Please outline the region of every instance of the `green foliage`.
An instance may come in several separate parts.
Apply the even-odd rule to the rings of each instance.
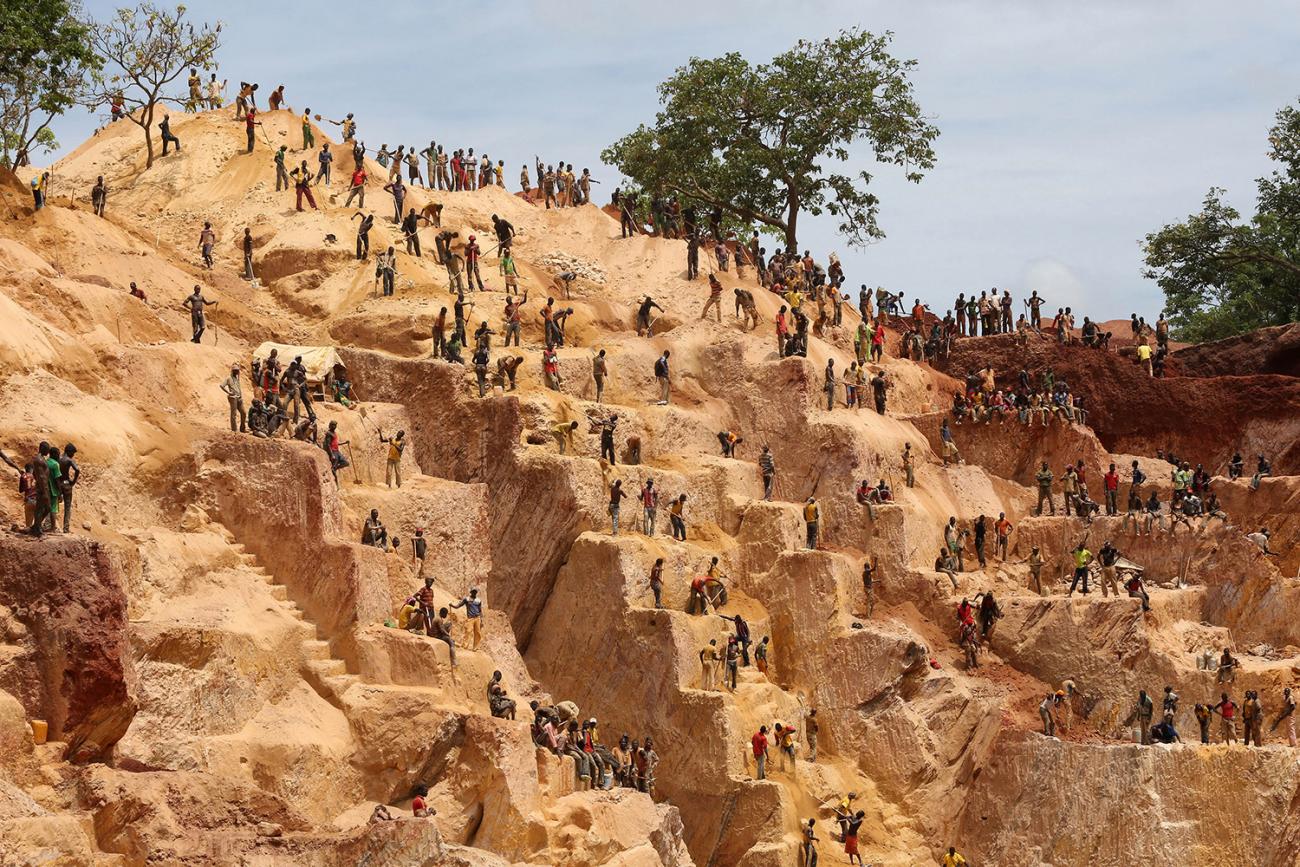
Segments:
[[[853,245],[864,245],[884,235],[877,223],[878,199],[869,189],[870,172],[851,174],[824,168],[826,162],[840,167],[850,158],[850,146],[866,141],[878,162],[902,167],[908,180],[917,181],[936,163],[932,145],[939,132],[922,114],[909,77],[916,61],[900,61],[887,52],[893,34],[876,35],[855,29],[821,41],[801,41],[769,63],[753,66],[737,52],[714,59],[693,58],[659,86],[661,108],[652,127],[643,125],[607,148],[601,158],[648,190],[674,194],[708,208],[719,207],[732,216],[783,238],[788,249],[797,249],[797,226],[800,213],[830,213],[840,218],[840,230]]]
[[[77,102],[88,77],[98,66],[97,58],[88,46],[88,26],[80,17],[80,8],[67,0],[0,0],[0,164],[23,163],[33,153],[58,147],[50,127],[52,121]]]
[[[84,103],[93,110],[110,106],[116,95],[122,100],[128,119],[142,128],[147,142],[147,168],[152,166],[154,156],[151,132],[157,107],[166,102],[181,104],[182,96],[168,93],[168,88],[192,68],[203,71],[215,70],[215,55],[220,46],[221,23],[196,26],[185,19],[186,7],[180,4],[172,11],[146,1],[133,8],[121,8],[108,20],[94,23],[91,33],[91,45],[103,64],[103,70],[95,75]]]
[[[1147,235],[1143,243],[1146,277],[1155,279],[1165,295],[1167,312],[1176,338],[1196,342],[1218,339],[1262,327],[1300,320],[1300,111],[1290,105],[1278,112],[1269,136],[1271,158],[1279,167],[1269,175],[1257,180],[1256,214],[1244,221],[1238,211],[1223,201],[1225,190],[1213,187],[1206,195],[1199,213]]]

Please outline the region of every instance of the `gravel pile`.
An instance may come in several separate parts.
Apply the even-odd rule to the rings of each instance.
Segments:
[[[557,252],[552,252],[540,257],[538,263],[558,273],[570,271],[582,278],[593,283],[604,284],[607,280],[607,275],[604,269],[594,263],[568,254]]]

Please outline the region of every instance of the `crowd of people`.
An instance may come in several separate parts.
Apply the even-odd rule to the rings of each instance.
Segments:
[[[81,470],[76,460],[77,448],[74,443],[68,443],[61,449],[41,440],[34,455],[20,466],[16,461],[0,450],[0,461],[18,473],[18,491],[23,503],[25,531],[38,538],[46,533],[70,533],[75,488],[81,477]],[[61,531],[59,520],[60,509],[62,513]]]
[[[446,269],[453,308],[441,307],[432,327],[434,357],[473,367],[480,398],[494,387],[515,391],[523,316],[528,302],[513,257],[514,226],[493,214],[495,245],[484,251],[473,234],[461,245],[459,233],[441,226],[441,204],[417,212],[405,205],[407,187],[462,191],[505,186],[505,163],[469,148],[448,149],[430,140],[428,147],[381,145],[372,157],[383,168],[406,255],[421,257],[420,226],[437,227],[433,258]],[[780,301],[773,323],[779,357],[808,356],[810,338],[844,325],[845,273],[834,253],[823,266],[807,251],[766,251],[757,232],[745,239],[725,225],[720,208],[702,216],[675,198],[615,189],[624,237],[646,231],[687,241],[687,276],[698,277],[701,251],[711,248],[707,298],[699,317],[722,319],[723,274],[753,268],[760,284]],[[870,395],[876,413],[885,414],[891,382],[883,369],[887,324],[901,335],[901,356],[916,360],[943,358],[957,340],[1014,333],[1022,341],[1045,334],[1061,343],[1110,350],[1113,335],[1085,315],[1076,336],[1074,312],[1062,306],[1046,325],[1043,298],[1032,292],[1018,315],[1009,289],[959,295],[941,318],[919,299],[906,311],[902,294],[860,286],[853,359],[846,369],[829,360],[821,383],[828,411],[841,404],[859,410]],[[251,364],[252,404],[246,411],[240,365],[219,386],[229,401],[231,430],[263,438],[288,437],[317,444],[328,453],[334,475],[349,465],[335,420],[319,435],[312,388],[300,356],[284,366],[274,351]],[[533,703],[530,729],[534,743],[558,756],[572,756],[580,788],[630,787],[653,795],[657,756],[651,736],[602,744],[596,718],[581,719],[573,702]],[[972,374],[952,398],[951,425],[1017,421],[1022,425],[1087,424],[1085,400],[1049,367],[1034,376],[1022,367],[1015,385],[1000,387],[991,367]],[[1100,481],[1101,503],[1089,495],[1088,470],[1081,458],[1056,474],[1046,461],[1034,477],[1039,497],[1034,515],[1055,514],[1058,481],[1064,514],[1091,522],[1104,511],[1140,536],[1165,528],[1162,503],[1136,460],[1128,474],[1127,508],[1121,507],[1119,471],[1113,463]],[[766,635],[755,646],[743,616],[722,614],[728,592],[717,556],[689,587],[688,614],[717,616],[733,625],[722,646],[715,637],[699,652],[702,690],[737,690],[740,668],[754,665],[767,676],[771,643]],[[435,605],[433,577],[424,575],[427,544],[419,528],[409,544],[421,586],[400,605],[391,625],[445,643],[452,668],[459,648],[479,649],[485,604],[476,587],[450,606]],[[80,474],[72,443],[61,450],[41,442],[39,453],[21,468],[0,452],[0,459],[19,472],[28,528],[35,535],[54,530],[61,503],[68,533],[74,486]],[[951,517],[934,568],[957,588],[969,558],[985,569],[991,556],[1006,561],[1014,525],[1001,513],[963,524]],[[1123,588],[1146,611],[1151,603],[1139,568],[1124,569],[1119,551],[1108,538],[1095,555],[1080,541],[1070,554],[1074,574],[1067,595],[1090,592],[1089,581],[1096,570],[1104,597]],[[316,148],[310,108],[302,111],[302,152],[315,157],[289,170],[286,145],[273,152],[278,191],[293,189],[298,210],[316,207],[312,188],[331,185],[336,154],[327,142]],[[1169,505],[1169,528],[1226,519],[1206,468],[1170,457],[1173,495]],[[591,201],[591,172],[537,160],[520,171],[520,191],[546,208],[577,206]],[[560,274],[537,314],[543,335],[542,378],[548,390],[564,391],[557,351],[567,345],[567,321],[575,311],[556,299],[569,296],[575,274]],[[1264,713],[1257,691],[1247,691],[1240,707],[1224,691],[1219,702],[1194,706],[1203,744],[1216,714],[1224,742],[1236,742],[1236,719],[1241,718],[1247,743],[1259,744]],[[991,589],[957,605],[957,640],[972,670],[1003,612]],[[470,332],[475,303],[465,295],[484,288],[479,262],[495,253],[507,293],[501,311],[504,353],[492,364],[494,330],[485,318]],[[1124,725],[1137,724],[1142,744],[1177,742],[1177,694],[1166,686],[1160,723],[1153,725],[1154,703],[1144,690]],[[800,743],[794,725],[761,725],[750,741],[757,779],[767,779],[769,747],[776,746],[784,769],[794,769]],[[1169,325],[1162,315],[1153,328],[1135,314],[1130,321],[1136,360],[1151,376],[1163,376],[1169,347]],[[347,203],[365,204],[367,148],[350,113],[336,124],[353,165],[346,177]],[[1047,694],[1039,708],[1047,736],[1071,725],[1072,687]],[[634,529],[655,537],[661,490],[647,477],[636,494],[640,511]],[[234,118],[245,123],[249,153],[256,147],[258,85],[241,82]],[[856,841],[865,813],[844,803],[834,814],[850,863],[861,863]],[[616,467],[618,414],[589,419],[604,462]],[[395,245],[375,255],[375,282],[387,297],[396,292],[398,268]],[[374,509],[364,523],[360,542],[388,552],[401,547]],[[491,716],[513,720],[517,710],[497,670],[485,691]],[[387,450],[385,484],[400,486],[405,431],[389,436],[378,433]],[[673,384],[671,349],[664,349],[653,365],[656,404],[670,404]],[[205,309],[216,304],[197,285],[184,302],[197,344],[207,329]],[[894,492],[883,477],[876,485],[863,478],[854,495],[868,509],[893,502]],[[752,291],[734,288],[734,314],[747,331],[760,325]],[[667,497],[671,537],[686,541],[686,492]],[[801,504],[808,549],[819,548],[820,504],[812,495]],[[589,360],[598,405],[611,378],[606,350],[598,349]],[[356,259],[368,262],[374,214],[357,211]],[[616,478],[609,487],[610,534],[619,535],[622,501],[632,496]],[[659,304],[647,294],[636,310],[637,335],[652,336]],[[550,430],[561,454],[573,453],[578,421],[563,421]],[[816,762],[819,724],[812,709],[803,721],[805,760]],[[1289,742],[1295,746],[1294,703],[1288,688],[1270,732],[1286,721]],[[767,500],[772,498],[776,468],[767,444],[757,459]],[[206,222],[197,242],[204,267],[213,268],[217,235]],[[816,864],[815,819],[802,826],[804,867]],[[663,558],[653,565],[648,581],[655,608],[662,608]],[[338,405],[353,406],[352,384],[337,376],[328,387]],[[945,465],[961,460],[946,418],[940,434]],[[101,176],[90,194],[95,214],[104,217],[110,189]],[[246,228],[241,242],[244,278],[254,280],[252,236]],[[718,433],[724,457],[734,458],[743,440],[732,430]],[[1036,546],[1026,561],[1039,594],[1044,559]],[[863,579],[870,617],[877,564],[864,564]],[[1230,682],[1237,665],[1226,648],[1218,668],[1220,682]],[[160,124],[164,148],[181,146],[165,113]],[[1251,489],[1272,473],[1268,460],[1259,454]],[[191,77],[192,107],[212,99]],[[38,209],[47,194],[48,173],[32,188]],[[283,85],[273,92],[269,110],[286,110]],[[1228,463],[1230,480],[1245,475],[1239,453]],[[1267,528],[1249,535],[1269,555]],[[639,463],[640,442],[628,437],[632,463]],[[912,457],[904,450],[908,488],[914,481]],[[966,863],[949,848],[944,864]]]
[[[598,720],[594,717],[581,721],[577,707],[572,701],[561,701],[553,705],[544,705],[535,700],[530,702],[533,717],[530,728],[533,743],[557,756],[571,756],[574,760],[579,790],[598,789],[611,789],[616,786],[634,789],[655,796],[655,772],[660,760],[651,737],[633,739],[625,732],[612,747],[602,743],[599,737]]]
[[[1214,689],[1220,689],[1218,696],[1193,704],[1192,718],[1196,724],[1199,744],[1237,744],[1240,723],[1240,742],[1246,746],[1262,747],[1268,715],[1257,690],[1245,690],[1240,703],[1233,700],[1229,691],[1219,688],[1234,681],[1240,664],[1225,647],[1216,666],[1212,663],[1208,670],[1216,672]],[[1177,724],[1181,698],[1172,685],[1165,685],[1158,714],[1152,695],[1141,689],[1127,716],[1118,722],[1119,728],[1131,730],[1133,741],[1142,745],[1183,743]],[[1038,706],[1044,735],[1051,738],[1069,732],[1072,726],[1078,694],[1072,681],[1066,681],[1061,689],[1048,693]],[[1295,720],[1296,702],[1289,686],[1282,689],[1277,711],[1267,731],[1276,732],[1283,724],[1287,745],[1297,747]],[[1218,720],[1218,734],[1216,742],[1212,729],[1216,716]]]

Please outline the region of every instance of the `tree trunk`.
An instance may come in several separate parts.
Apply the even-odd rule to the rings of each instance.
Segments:
[[[788,214],[785,226],[785,241],[787,252],[797,255],[798,248],[797,237],[797,222],[799,213],[800,201],[798,193],[792,190],[787,191],[787,206]]]
[[[146,151],[147,157],[146,166],[146,170],[152,167],[154,160],[154,148],[151,135],[152,123],[154,112],[154,105],[151,101],[142,112],[143,129],[146,140]]]

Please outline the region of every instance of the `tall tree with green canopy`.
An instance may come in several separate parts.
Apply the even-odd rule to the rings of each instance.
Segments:
[[[1256,214],[1247,219],[1223,200],[1227,190],[1211,187],[1198,213],[1147,235],[1143,243],[1145,277],[1155,279],[1164,293],[1166,309],[1176,338],[1192,341],[1216,340],[1258,328],[1300,320],[1300,109],[1291,105],[1280,110],[1269,134],[1269,156],[1279,167],[1270,174],[1257,180]]]
[[[33,153],[58,147],[50,123],[78,101],[91,72],[98,68],[98,59],[88,44],[88,28],[76,3],[65,0],[0,0],[0,165],[17,167],[28,163]]]
[[[185,20],[186,7],[178,4],[173,11],[145,2],[133,8],[122,8],[105,21],[92,23],[91,45],[103,62],[104,70],[95,76],[85,104],[93,110],[111,105],[115,96],[121,95],[128,119],[143,130],[146,140],[146,169],[154,162],[153,125],[158,105],[168,102],[180,104],[184,98],[166,91],[191,68],[207,71],[215,68],[215,54],[220,45],[221,24],[203,23],[197,26]]]
[[[870,191],[871,173],[850,174],[824,167],[848,162],[851,146],[865,141],[878,162],[902,167],[908,180],[917,181],[936,163],[933,143],[939,132],[921,112],[909,77],[917,62],[897,59],[888,52],[893,36],[852,29],[820,41],[801,41],[766,64],[752,65],[737,52],[714,59],[693,58],[659,86],[661,108],[652,127],[642,125],[603,151],[601,158],[647,189],[676,195],[724,212],[782,238],[787,249],[796,249],[800,215],[828,212],[840,218],[840,230],[852,245],[863,246],[884,235],[877,222],[878,198]]]

